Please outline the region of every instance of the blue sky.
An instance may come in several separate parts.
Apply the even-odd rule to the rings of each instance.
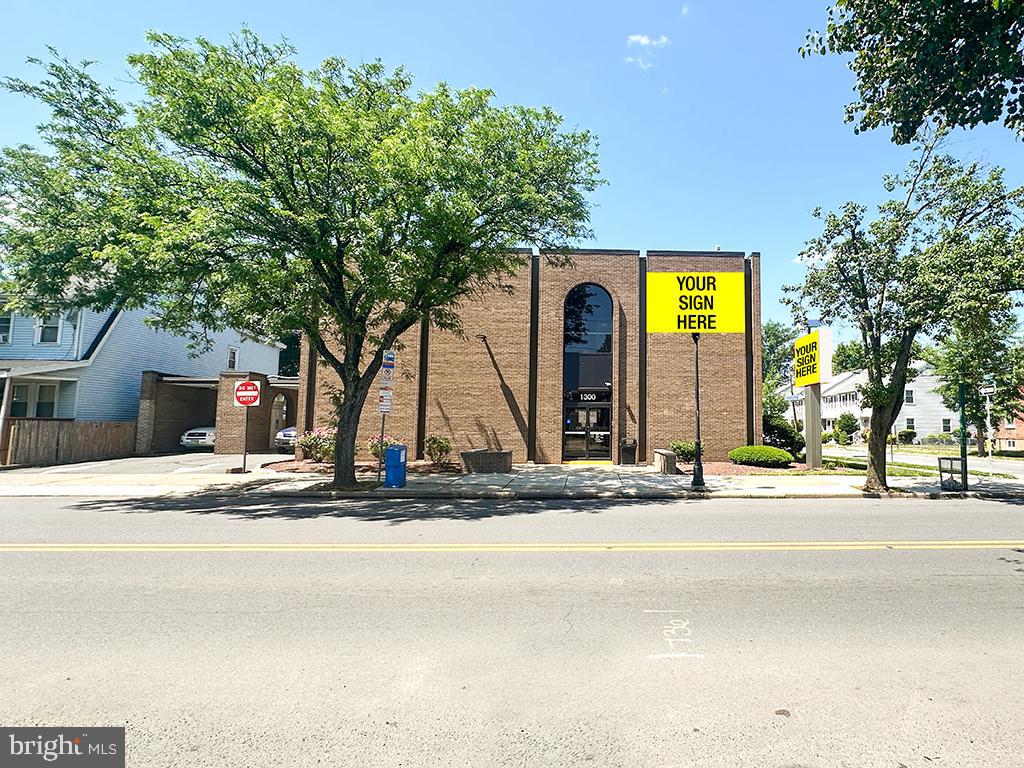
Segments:
[[[479,0],[375,2],[126,2],[8,3],[0,33],[0,74],[32,76],[24,61],[52,44],[71,59],[96,59],[101,78],[134,92],[124,60],[127,53],[145,48],[144,33],[150,29],[222,40],[245,23],[266,38],[286,37],[298,47],[300,61],[309,67],[328,55],[406,65],[424,88],[438,81],[492,88],[501,102],[551,106],[564,115],[568,125],[589,128],[599,136],[602,170],[609,182],[595,197],[593,247],[761,251],[765,318],[789,319],[779,301],[782,284],[799,280],[802,270],[792,259],[817,228],[810,212],[816,206],[833,207],[848,199],[874,204],[882,199],[881,174],[903,167],[911,149],[892,145],[885,130],[857,136],[843,120],[843,106],[850,100],[853,78],[839,58],[801,59],[798,50],[807,29],[822,24],[827,0],[788,0],[782,3],[705,0],[645,0],[613,3],[560,0],[490,3]],[[1004,128],[992,126],[956,134],[954,152],[1006,166],[1011,183],[1024,183],[1019,160],[1024,150]],[[35,127],[45,113],[23,98],[0,93],[0,144],[35,141]]]

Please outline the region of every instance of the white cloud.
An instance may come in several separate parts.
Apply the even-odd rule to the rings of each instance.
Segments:
[[[684,4],[681,8],[680,11],[680,15],[685,16],[689,13],[689,6]]]
[[[638,45],[642,47],[658,48],[663,47],[670,42],[669,38],[663,34],[654,39],[646,34],[634,34],[627,37],[627,46]]]
[[[623,58],[627,64],[631,64],[636,66],[640,69],[645,71],[651,68],[653,64],[642,56],[627,56]]]

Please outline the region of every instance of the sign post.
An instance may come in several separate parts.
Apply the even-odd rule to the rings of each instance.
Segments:
[[[242,473],[247,473],[247,444],[249,415],[249,408],[260,406],[261,386],[259,381],[242,380],[235,383],[233,405],[245,408],[245,415],[243,423],[243,436]]]
[[[806,440],[806,463],[809,468],[820,468],[822,464],[821,421],[821,383],[830,381],[832,374],[832,357],[831,330],[826,326],[820,326],[794,341],[794,385],[804,388],[804,409]]]
[[[746,300],[744,271],[728,272],[648,272],[646,285],[647,293],[647,333],[690,333],[694,344],[695,461],[691,486],[694,490],[705,491],[703,470],[701,435],[699,347],[701,334],[718,333],[744,333],[746,329]]]
[[[378,400],[378,411],[381,416],[381,421],[378,450],[377,485],[381,483],[382,466],[384,455],[384,436],[386,415],[392,412],[394,376],[396,354],[394,350],[385,350],[382,359],[380,385]]]
[[[988,454],[990,465],[990,471],[992,471],[994,436],[994,428],[991,417],[991,397],[996,393],[996,387],[992,381],[988,381],[986,384],[979,388],[979,393],[985,396],[986,418],[986,426],[988,433]]]
[[[958,385],[958,402],[960,413],[960,445],[961,467],[961,490],[968,490],[967,454],[967,429],[966,406],[966,386],[963,382]]]

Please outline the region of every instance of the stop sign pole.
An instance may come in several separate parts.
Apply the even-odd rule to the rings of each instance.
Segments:
[[[242,473],[247,473],[247,438],[249,418],[249,408],[260,406],[260,381],[243,380],[235,383],[233,405],[245,408],[245,415],[243,423],[243,436]]]

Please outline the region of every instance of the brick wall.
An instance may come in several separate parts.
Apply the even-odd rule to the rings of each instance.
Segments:
[[[711,461],[726,461],[729,450],[747,443],[746,410],[745,338],[741,333],[703,333],[700,338],[702,434],[706,458]],[[693,342],[690,333],[657,333],[648,335],[648,434],[650,448],[667,448],[671,440],[693,440],[695,435],[694,365]],[[648,272],[723,272],[744,270],[744,256],[735,254],[673,255],[652,252],[648,257]],[[757,384],[760,377],[759,304],[754,302],[755,441],[760,439],[760,391]],[[758,295],[759,284],[754,280],[754,297]]]
[[[618,445],[620,437],[636,438],[638,433],[639,406],[638,371],[639,328],[638,251],[596,251],[574,252],[572,267],[551,266],[542,255],[540,274],[540,299],[538,352],[537,463],[559,463],[562,458],[564,303],[569,290],[582,283],[594,283],[609,291],[613,304],[612,371],[612,460],[618,462]]]
[[[526,461],[528,419],[530,283],[530,267],[528,263],[510,280],[512,295],[497,291],[464,303],[460,310],[465,332],[463,338],[435,328],[430,329],[428,356],[426,435],[443,435],[452,439],[455,452],[478,448],[512,449],[514,462]]]
[[[230,372],[220,373],[217,398],[215,454],[241,454],[243,450],[243,433],[248,437],[245,441],[249,452],[266,452],[271,450],[271,434],[272,406],[274,395],[264,374],[252,372]],[[241,380],[259,381],[261,385],[260,405],[251,407],[234,406],[234,386]]]

